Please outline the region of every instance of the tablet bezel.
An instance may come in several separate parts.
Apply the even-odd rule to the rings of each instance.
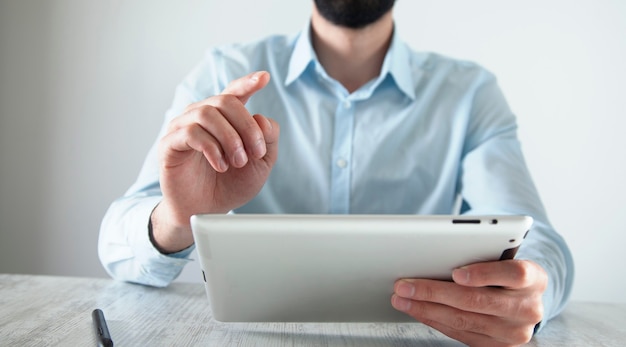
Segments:
[[[453,268],[477,262],[510,259],[514,257],[532,223],[532,218],[524,216],[408,215],[288,215],[266,214],[232,214],[228,215],[197,215],[192,217],[191,224],[213,316],[216,320],[226,322],[402,322],[411,321],[410,317],[392,308],[390,302],[394,282],[400,278],[429,278],[450,281]]]

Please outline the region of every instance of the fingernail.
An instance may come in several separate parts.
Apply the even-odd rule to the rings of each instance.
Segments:
[[[454,270],[452,275],[455,282],[461,284],[466,284],[470,282],[470,273],[467,269],[463,268],[458,268]]]
[[[416,288],[415,290],[415,286],[411,283],[404,281],[400,281],[396,289],[396,294],[402,297],[408,298],[412,298],[415,294]]]
[[[253,148],[253,155],[256,156],[254,157],[259,159],[266,155],[266,147],[264,139],[259,139]]]
[[[220,157],[217,164],[218,166],[218,168],[217,168],[219,172],[224,172],[228,170],[228,164],[224,159],[223,157]]]
[[[263,72],[258,72],[254,73],[250,78],[250,81],[254,83],[258,82],[260,78],[260,77]]]
[[[393,307],[401,311],[409,311],[412,305],[411,300],[403,298],[398,296],[394,296],[392,302]]]
[[[248,159],[246,154],[243,148],[239,148],[235,153],[233,158],[235,166],[239,168],[243,167],[246,164]]]

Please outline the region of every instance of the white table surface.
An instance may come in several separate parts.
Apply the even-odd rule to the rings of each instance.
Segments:
[[[463,346],[420,323],[220,323],[212,319],[208,301],[202,284],[175,283],[166,288],[154,288],[119,282],[110,279],[0,274],[0,346],[96,346],[90,313],[96,308],[103,309],[115,346],[357,346],[361,347],[378,346]],[[611,304],[572,302],[563,314],[548,324],[527,346],[540,346],[626,346],[626,304]]]

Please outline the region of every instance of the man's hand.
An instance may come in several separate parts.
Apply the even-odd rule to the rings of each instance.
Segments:
[[[418,279],[402,279],[395,282],[392,304],[396,309],[405,312],[419,321],[438,330],[448,336],[471,346],[516,346],[526,343],[531,339],[535,325],[542,319],[543,312],[542,295],[547,285],[547,274],[540,266],[530,261],[517,260],[479,263],[453,270],[453,282]]]
[[[267,85],[271,76],[266,72],[256,72],[231,82],[221,94],[190,105],[182,114],[171,121],[167,133],[159,143],[160,183],[164,198],[151,215],[154,239],[161,250],[172,252],[186,248],[194,242],[189,223],[190,215],[205,213],[225,213],[246,203],[258,193],[267,179],[277,157],[279,130],[277,122],[258,114],[251,116],[244,105],[252,95]]]

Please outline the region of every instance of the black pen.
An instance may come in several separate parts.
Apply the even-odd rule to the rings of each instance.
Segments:
[[[109,333],[105,318],[103,312],[99,309],[95,309],[92,313],[92,318],[98,346],[101,347],[113,347],[113,342]]]

